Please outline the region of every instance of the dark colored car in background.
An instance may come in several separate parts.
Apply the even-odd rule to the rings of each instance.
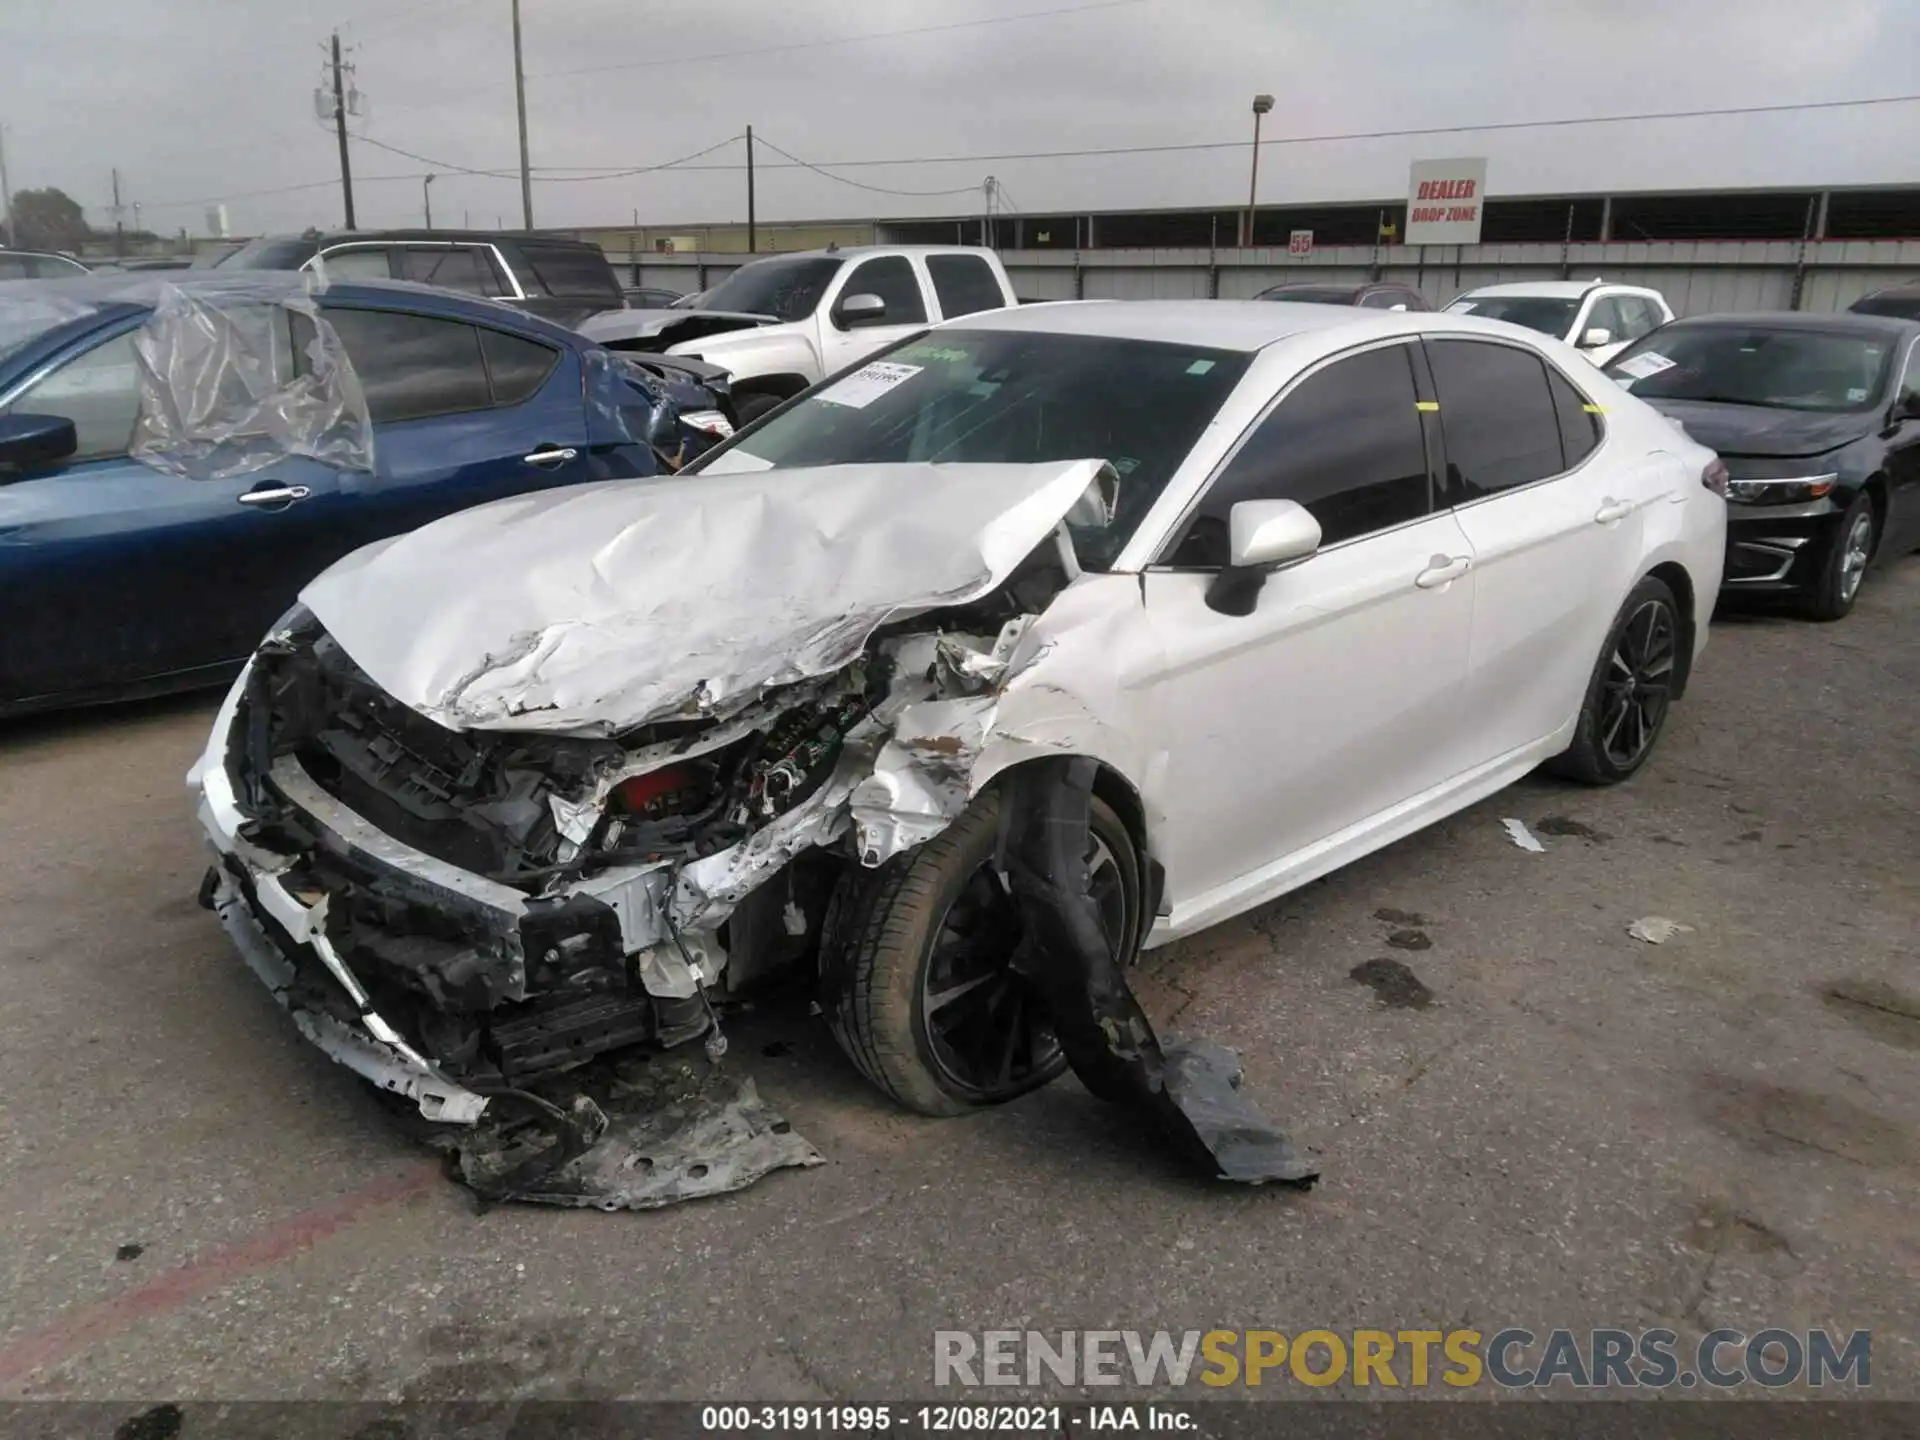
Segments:
[[[117,276],[0,286],[0,712],[215,684],[230,676],[306,582],[345,553],[470,506],[528,491],[660,472],[703,451],[731,428],[728,402],[667,357],[614,357],[569,330],[503,306],[405,284],[338,283],[316,296],[360,384],[372,430],[373,471],[337,468],[294,453],[279,454],[264,468],[226,478],[187,478],[144,463],[130,453],[142,399],[134,343],[169,281],[186,291],[232,284],[215,278]],[[312,322],[286,309],[267,320],[285,332],[288,374],[306,374],[297,326]],[[665,445],[647,426],[666,411]]]
[[[1920,281],[1881,290],[1862,297],[1849,306],[1850,313],[1881,315],[1920,321]]]
[[[89,274],[89,267],[67,256],[44,252],[0,249],[0,282],[16,280],[77,278]]]
[[[1814,619],[1838,619],[1850,612],[1869,567],[1882,557],[1920,548],[1920,323],[1871,314],[1814,315],[1790,312],[1696,317],[1672,322],[1635,343],[1605,367],[1606,374],[1679,422],[1694,439],[1718,451],[1729,473],[1729,534],[1723,593],[1790,594]]]
[[[672,308],[688,297],[682,293],[661,288],[633,286],[624,288],[623,292],[629,307],[644,309]]]
[[[1421,293],[1408,286],[1387,282],[1373,282],[1353,284],[1332,284],[1321,282],[1287,282],[1261,291],[1254,298],[1267,301],[1325,304],[1389,310],[1430,311],[1434,308]]]
[[[479,232],[436,230],[346,231],[341,233],[258,238],[217,262],[222,271],[250,269],[298,270],[320,257],[330,281],[398,279],[498,300],[570,327],[594,313],[628,307],[622,284],[599,247],[579,240],[519,232]]]

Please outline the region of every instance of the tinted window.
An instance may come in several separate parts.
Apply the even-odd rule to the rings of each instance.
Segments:
[[[748,262],[701,296],[694,308],[713,311],[770,315],[782,321],[797,321],[812,314],[844,261],[831,257],[798,257]]]
[[[1888,338],[1801,326],[1681,321],[1664,327],[1621,353],[1606,366],[1606,374],[1641,398],[1703,401],[1813,411],[1867,410],[1878,404],[1888,385],[1895,344]]]
[[[1449,487],[1457,500],[1495,492],[1559,474],[1564,467],[1558,419],[1542,361],[1515,346],[1469,340],[1427,341],[1447,456]]]
[[[1564,468],[1570,469],[1579,463],[1598,446],[1602,434],[1599,411],[1557,370],[1550,365],[1546,370],[1559,426]]]
[[[493,404],[508,405],[520,403],[535,394],[558,362],[559,352],[552,347],[524,338],[481,327],[478,332],[482,351],[491,380]]]
[[[318,263],[322,266],[329,281],[394,278],[391,255],[386,248],[363,248],[337,251],[320,256]]]
[[[1311,303],[1350,306],[1355,304],[1357,291],[1352,287],[1301,285],[1297,284],[1272,287],[1258,294],[1256,299],[1293,303]]]
[[[505,291],[486,252],[468,247],[442,248],[406,247],[398,251],[401,279],[482,296],[499,295]]]
[[[1246,370],[1247,354],[1114,338],[1003,331],[944,330],[892,348],[855,374],[822,386],[741,439],[736,449],[777,466],[918,462],[991,462],[1025,464],[1098,457],[1110,461],[1120,478],[1114,520],[1104,528],[1073,532],[1081,563],[1093,567],[1110,564]],[[1144,403],[1116,403],[1116,397],[1142,397]]]
[[[75,461],[125,454],[129,446],[139,407],[139,390],[132,331],[106,342],[64,364],[22,394],[8,408],[10,413],[66,416],[74,422],[78,439]]]
[[[603,253],[593,248],[522,243],[518,247],[529,274],[521,274],[522,287],[531,294],[544,293],[555,297],[607,298],[617,303],[621,297],[617,281]]]
[[[1610,332],[1611,342],[1617,343],[1637,338],[1628,329],[1628,321],[1622,310],[1619,297],[1607,296],[1595,301],[1583,324],[1581,335],[1575,337],[1576,341],[1584,338],[1585,333],[1595,328],[1604,328]]]
[[[1261,422],[1204,494],[1198,511],[1169,561],[1178,566],[1220,567],[1228,562],[1228,521],[1232,506],[1242,500],[1287,498],[1298,501],[1320,521],[1323,544],[1332,544],[1422,517],[1430,511],[1426,458],[1408,346],[1394,345],[1336,362],[1306,378]]]
[[[467,324],[401,313],[330,307],[325,314],[339,335],[362,386],[373,422],[384,423],[487,408],[491,398],[476,329]]]
[[[262,238],[245,244],[219,261],[220,265],[235,269],[297,269],[313,256],[316,250],[316,242],[304,239]]]
[[[908,260],[899,256],[875,258],[859,264],[848,278],[840,293],[841,302],[852,295],[873,294],[882,299],[886,307],[883,323],[896,324],[925,322],[926,314],[918,281]]]
[[[925,261],[943,314],[948,319],[975,312],[1006,307],[1007,302],[991,266],[982,257],[961,255],[931,255]]]
[[[1920,319],[1920,289],[1894,289],[1865,296],[1853,303],[1850,309],[1856,313],[1875,314]]]
[[[1514,324],[1563,339],[1575,318],[1579,302],[1573,299],[1509,295],[1483,296],[1467,295],[1453,302],[1446,309],[1458,313],[1470,313],[1478,317]]]

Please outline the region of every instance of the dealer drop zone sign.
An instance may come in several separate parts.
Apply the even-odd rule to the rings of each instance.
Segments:
[[[1402,243],[1409,245],[1467,245],[1480,243],[1487,161],[1483,158],[1419,161],[1410,166],[1406,233]]]

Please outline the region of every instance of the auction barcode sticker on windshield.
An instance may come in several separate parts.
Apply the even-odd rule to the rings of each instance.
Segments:
[[[1636,378],[1646,378],[1673,367],[1676,363],[1664,355],[1648,351],[1619,363],[1615,368],[1620,372]]]
[[[872,362],[820,393],[819,398],[824,402],[855,408],[864,408],[921,371],[925,367],[889,362]]]

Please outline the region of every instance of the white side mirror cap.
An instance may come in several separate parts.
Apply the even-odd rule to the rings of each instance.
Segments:
[[[1231,508],[1229,523],[1229,563],[1235,567],[1267,567],[1312,556],[1321,544],[1322,534],[1320,523],[1297,501],[1282,499],[1240,501]]]

